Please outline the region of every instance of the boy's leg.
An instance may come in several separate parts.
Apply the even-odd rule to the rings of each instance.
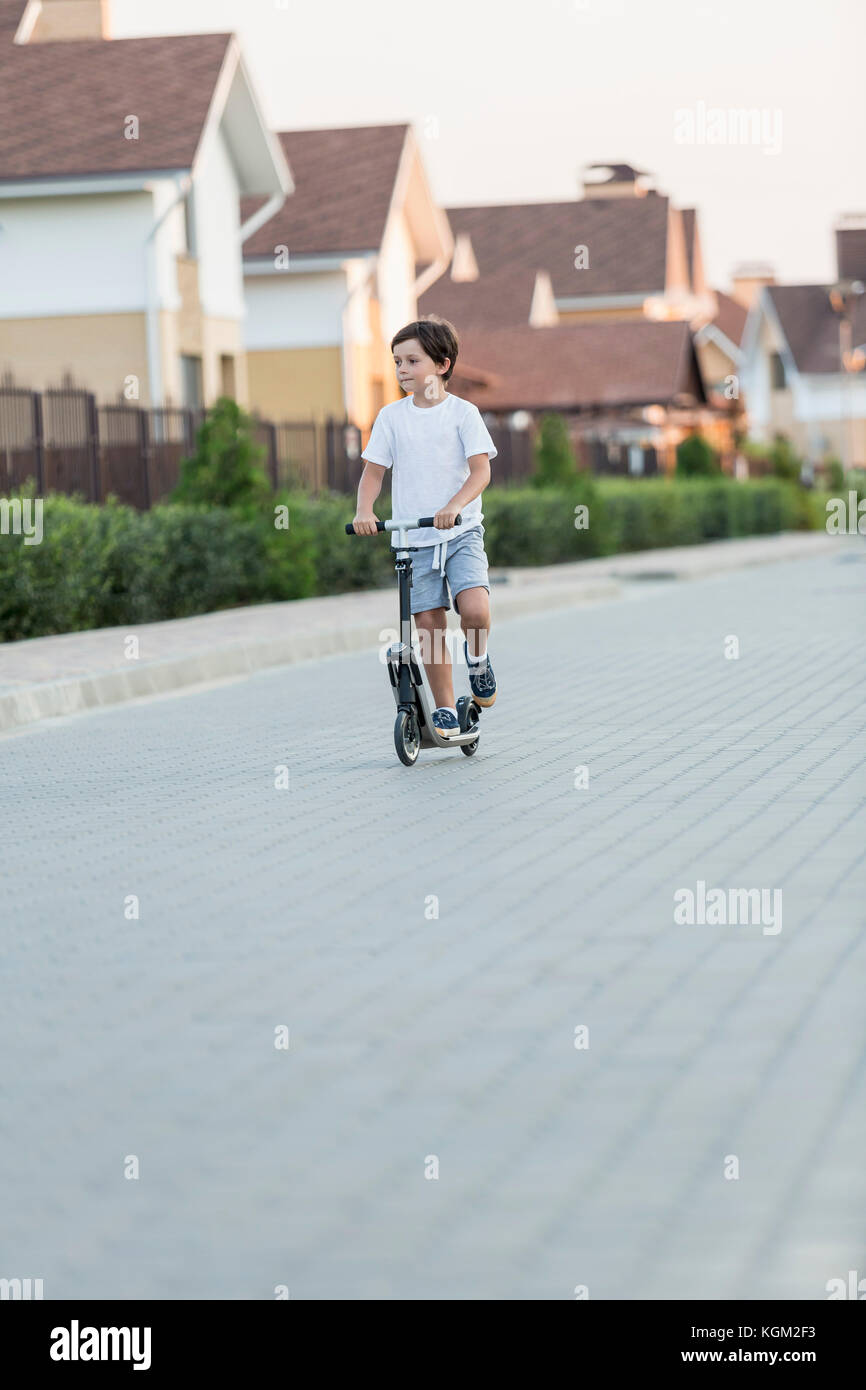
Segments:
[[[469,656],[474,657],[481,652],[486,652],[488,636],[491,624],[489,596],[487,589],[481,586],[462,589],[453,599],[459,615],[462,629],[466,638]]]
[[[434,700],[434,707],[455,708],[452,663],[446,640],[447,628],[447,610],[443,607],[413,614],[419,638],[420,652]]]

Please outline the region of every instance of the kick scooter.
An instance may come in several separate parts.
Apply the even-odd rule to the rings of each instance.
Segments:
[[[473,756],[479,744],[479,719],[481,708],[471,696],[462,696],[456,703],[460,732],[446,738],[435,729],[432,722],[433,707],[429,699],[419,663],[411,644],[410,590],[412,581],[410,552],[420,548],[408,545],[408,529],[435,526],[435,518],[378,521],[377,531],[400,531],[399,545],[395,550],[395,568],[398,578],[401,641],[389,647],[387,657],[389,676],[397,708],[394,736],[396,752],[402,763],[411,767],[417,759],[421,747],[453,748],[459,746],[465,755]],[[348,522],[345,527],[347,535],[356,535],[353,524]],[[462,525],[462,516],[458,514],[454,524]]]

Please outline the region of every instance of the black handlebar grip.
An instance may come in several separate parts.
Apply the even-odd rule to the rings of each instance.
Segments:
[[[419,518],[419,527],[433,527],[435,523],[435,517]],[[351,535],[360,534],[355,532],[353,523],[346,523],[345,530],[347,535]],[[381,532],[386,529],[385,523],[381,521],[377,521],[377,531]],[[458,513],[455,519],[455,525],[462,525],[462,514]]]

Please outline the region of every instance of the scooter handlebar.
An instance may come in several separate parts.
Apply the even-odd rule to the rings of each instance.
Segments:
[[[392,521],[377,521],[377,531],[396,530],[401,528],[412,529],[427,527],[434,527],[436,518],[432,516],[406,522]],[[363,534],[355,532],[353,523],[347,523],[345,527],[347,535]],[[462,525],[462,514],[458,513],[455,519],[455,525]]]

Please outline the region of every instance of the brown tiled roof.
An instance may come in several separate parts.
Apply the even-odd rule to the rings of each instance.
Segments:
[[[454,282],[447,271],[418,299],[418,315],[437,314],[451,321],[460,334],[471,329],[490,330],[508,326],[528,325],[536,277],[534,270],[518,266],[506,268],[483,275],[474,281]]]
[[[687,323],[636,320],[611,323],[562,324],[545,328],[511,327],[493,333],[471,332],[464,334],[451,384],[456,394],[463,395],[483,410],[610,408],[656,404],[676,404],[674,397],[688,393],[700,404],[706,400]],[[484,388],[461,377],[461,363],[489,372],[494,381]]]
[[[718,310],[712,322],[735,346],[740,346],[748,314],[747,309],[735,299],[721,291],[715,291],[718,304]]]
[[[839,316],[832,310],[827,287],[816,285],[770,286],[767,290],[798,370],[804,373],[836,373],[841,370],[840,353]],[[853,317],[853,347],[866,343],[866,294],[858,298]]]
[[[668,198],[651,193],[641,198],[595,198],[554,202],[446,208],[455,239],[460,232],[468,232],[481,276],[518,267],[534,272],[539,269],[548,270],[556,299],[597,295],[658,293],[665,288]],[[575,247],[582,245],[588,248],[588,267],[575,270]]]
[[[27,0],[0,0],[0,44],[11,42],[17,29],[26,7]]]
[[[0,44],[0,180],[191,167],[231,35],[223,33],[104,41],[81,40],[27,45]],[[124,139],[124,120],[130,113],[140,118],[139,140]]]
[[[244,243],[244,258],[273,255],[274,245],[287,245],[290,255],[376,250],[380,247],[408,126],[403,124],[278,132],[278,136],[292,172],[295,190],[278,212]],[[262,197],[241,199],[241,220],[246,221],[264,204]]]

